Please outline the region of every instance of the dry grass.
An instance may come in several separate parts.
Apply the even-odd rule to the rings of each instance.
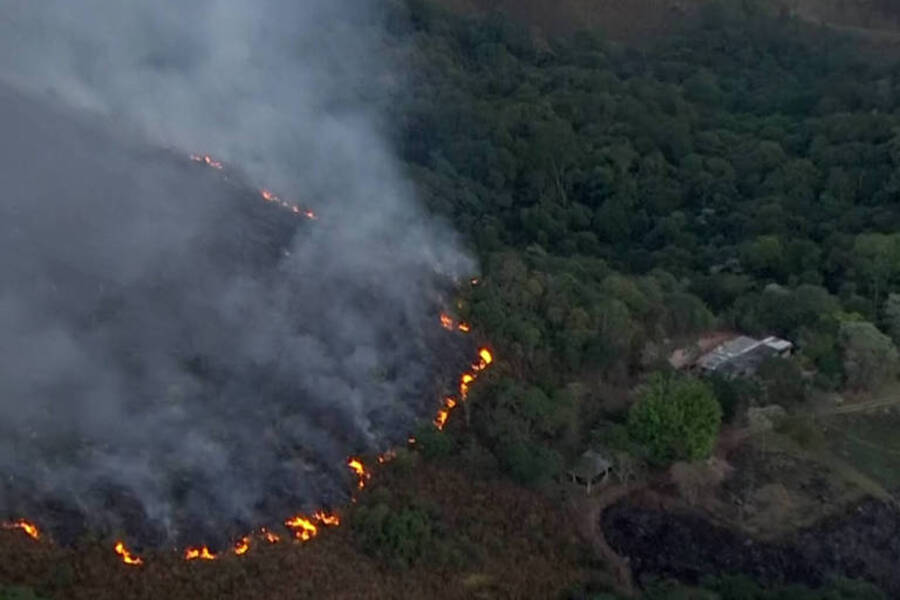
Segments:
[[[454,570],[437,566],[397,571],[358,550],[349,529],[343,526],[304,545],[283,544],[256,549],[244,557],[233,557],[209,563],[187,563],[170,550],[146,554],[146,565],[135,569],[118,563],[108,543],[67,549],[29,539],[18,531],[0,531],[0,584],[26,584],[56,600],[154,599],[303,598],[497,598],[556,597],[582,577],[576,554],[570,550],[576,535],[558,506],[540,495],[503,482],[479,482],[455,470],[421,466],[408,475],[385,474],[383,481],[442,509],[445,527],[468,540],[482,555],[465,568]]]

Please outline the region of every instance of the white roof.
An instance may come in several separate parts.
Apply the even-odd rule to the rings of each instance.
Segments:
[[[794,346],[791,342],[772,336],[763,340],[763,343],[779,352],[791,349]]]
[[[697,360],[697,366],[709,371],[714,371],[737,358],[754,350],[761,346],[765,346],[776,352],[782,352],[793,347],[791,342],[772,336],[768,337],[761,341],[745,336],[740,336],[718,346]]]

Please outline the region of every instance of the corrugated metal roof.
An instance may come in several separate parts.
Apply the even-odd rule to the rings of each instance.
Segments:
[[[735,374],[752,372],[768,357],[792,348],[791,342],[772,336],[768,337],[761,341],[745,336],[741,336],[720,345],[700,358],[696,363],[698,367],[708,371],[718,371]]]

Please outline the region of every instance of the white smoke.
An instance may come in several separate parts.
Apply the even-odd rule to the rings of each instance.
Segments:
[[[448,230],[423,214],[393,160],[370,100],[395,65],[383,59],[383,40],[372,4],[342,0],[160,0],[128,3],[109,0],[5,0],[0,17],[0,121],[6,134],[0,144],[0,269],[0,475],[0,512],[26,510],[35,499],[62,498],[106,527],[122,526],[122,511],[103,509],[117,493],[167,536],[185,536],[184,523],[208,520],[197,527],[215,530],[217,518],[251,522],[265,517],[270,496],[311,503],[340,496],[339,464],[351,449],[376,446],[410,422],[429,402],[435,274],[454,277],[468,273],[472,265]],[[315,210],[322,219],[292,234],[269,218],[239,208],[253,196],[234,184],[238,175]],[[226,163],[232,182],[171,159],[206,152]]]

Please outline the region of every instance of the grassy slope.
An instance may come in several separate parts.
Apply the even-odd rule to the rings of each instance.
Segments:
[[[464,566],[451,568],[428,565],[407,570],[391,568],[356,549],[350,528],[342,525],[303,545],[287,544],[258,548],[242,558],[230,556],[215,562],[185,562],[173,551],[145,555],[146,565],[136,568],[119,564],[108,543],[87,543],[77,549],[62,549],[45,542],[36,543],[17,531],[0,531],[0,584],[24,584],[55,600],[67,599],[178,598],[204,599],[251,598],[474,598],[557,597],[581,578],[572,541],[576,534],[558,506],[537,494],[503,482],[480,482],[452,469],[422,465],[410,473],[382,472],[373,481],[373,494],[380,481],[392,489],[403,489],[417,498],[440,507],[448,535],[465,539],[473,551]]]

